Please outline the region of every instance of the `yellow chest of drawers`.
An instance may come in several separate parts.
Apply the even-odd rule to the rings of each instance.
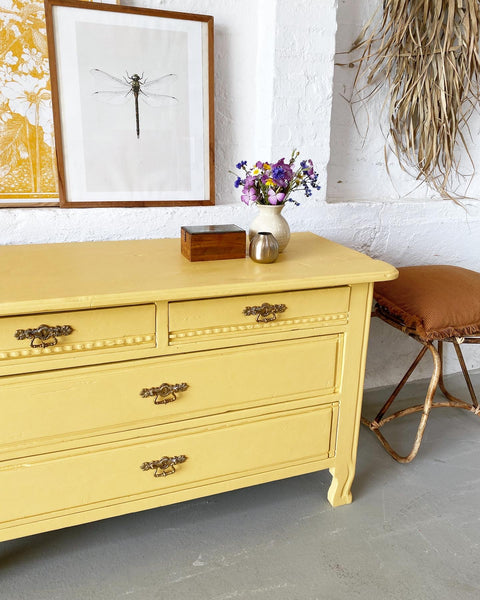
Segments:
[[[328,468],[333,476],[327,499],[335,506],[351,502],[373,282],[397,277],[392,267],[314,235],[294,234],[287,251],[272,265],[259,265],[247,259],[190,263],[180,254],[180,240],[159,240],[2,247],[0,255],[0,541]]]

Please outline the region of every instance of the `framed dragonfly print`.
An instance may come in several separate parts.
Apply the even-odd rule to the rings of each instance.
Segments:
[[[213,42],[213,17],[209,16],[96,3],[85,3],[80,0],[45,0],[59,184],[60,203],[62,207],[207,205],[214,204]]]
[[[53,129],[53,121],[44,6],[41,0],[0,0],[0,207],[58,206],[57,175]]]

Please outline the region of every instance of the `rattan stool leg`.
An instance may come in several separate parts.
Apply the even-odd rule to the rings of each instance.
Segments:
[[[412,374],[427,351],[428,347],[424,345],[418,355],[413,362],[398,385],[385,403],[371,423],[371,429],[378,428],[379,424],[382,420],[384,416]]]
[[[400,390],[400,384],[376,417],[372,422],[362,417],[362,423],[370,429],[378,438],[388,453],[397,461],[401,463],[409,463],[414,459],[418,452],[432,405],[434,396],[442,373],[442,361],[439,353],[432,342],[422,342],[424,347],[415,360],[407,372],[406,376],[402,379],[401,386],[402,387],[428,349],[432,355],[434,364],[434,368],[425,399],[423,404],[411,407],[398,411],[392,415],[381,419],[377,422],[377,417],[384,414],[393,401]],[[397,453],[379,430],[385,424],[395,419],[405,415],[422,411],[422,415],[419,424],[412,449],[408,455],[402,456]]]
[[[479,406],[473,386],[462,353],[459,342],[455,339],[448,339],[453,343],[460,366],[471,398],[472,404],[470,405],[452,394],[447,390],[443,378],[443,373],[441,374],[439,382],[439,387],[443,394],[449,401],[449,403],[440,403],[444,406],[449,406],[461,408],[477,413]],[[438,342],[439,355],[443,361],[443,342]]]
[[[454,346],[457,356],[459,362],[470,394],[472,400],[472,404],[474,407],[478,407],[478,401],[476,397],[474,389],[466,366],[460,346],[457,340],[453,341]]]

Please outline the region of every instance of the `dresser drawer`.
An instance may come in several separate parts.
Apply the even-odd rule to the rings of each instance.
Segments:
[[[124,362],[109,366],[84,367],[79,369],[3,378],[0,405],[2,424],[0,431],[0,448],[18,456],[20,451],[40,452],[42,446],[69,438],[85,437],[89,444],[88,436],[138,427],[160,424],[260,405],[267,405],[297,399],[322,397],[337,391],[341,380],[343,335],[330,335],[296,341],[242,347],[236,350],[210,351],[176,359],[163,358]]]
[[[311,408],[253,417],[235,421],[230,425],[224,423],[154,438],[92,447],[85,451],[60,452],[23,460],[0,463],[0,487],[2,494],[0,509],[0,523],[36,516],[43,519],[48,513],[62,510],[87,511],[99,503],[116,503],[141,497],[161,496],[170,492],[201,487],[201,495],[208,494],[208,483],[235,479],[235,488],[242,487],[241,477],[298,465],[306,472],[305,464],[312,463],[311,471],[319,467],[317,463],[334,455],[337,406],[332,404],[321,408]],[[155,469],[142,470],[142,465],[168,457],[183,456],[187,459],[175,467],[176,472],[168,476],[155,476]]]
[[[176,345],[203,342],[214,342],[214,345],[221,345],[221,340],[236,339],[257,334],[279,333],[295,330],[305,330],[337,324],[347,324],[348,318],[350,287],[340,287],[256,295],[173,302],[169,303],[169,345]]]
[[[23,315],[0,318],[0,364],[16,361],[23,363],[27,359],[46,361],[52,357],[64,357],[87,352],[106,352],[119,351],[136,347],[155,347],[155,304],[50,313]]]

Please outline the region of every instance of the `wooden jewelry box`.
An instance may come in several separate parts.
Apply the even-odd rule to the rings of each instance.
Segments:
[[[245,258],[246,254],[246,231],[235,225],[211,225],[207,226],[185,226],[181,228],[181,252],[189,261],[200,261]]]

